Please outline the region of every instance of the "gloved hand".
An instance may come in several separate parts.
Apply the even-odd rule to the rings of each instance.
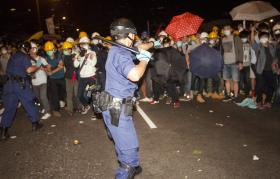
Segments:
[[[149,62],[151,58],[151,53],[147,51],[142,49],[137,49],[139,50],[139,54],[136,55],[136,58],[141,61],[144,61]]]
[[[158,40],[159,41],[154,41],[153,43],[155,48],[156,47],[160,47],[161,46],[161,42]]]

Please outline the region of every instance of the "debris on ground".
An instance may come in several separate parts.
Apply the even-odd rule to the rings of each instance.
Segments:
[[[261,159],[256,155],[253,155],[253,160],[256,161]]]
[[[201,155],[202,153],[202,151],[200,150],[194,150],[193,153],[193,155]]]
[[[209,110],[209,113],[213,113],[214,111],[213,110]]]
[[[220,123],[216,123],[216,126],[224,127],[224,125]]]
[[[243,144],[243,147],[247,147],[248,145],[247,144]]]
[[[51,125],[52,128],[56,127],[56,125]]]
[[[18,137],[16,136],[10,136],[11,139],[16,139]]]
[[[80,141],[79,140],[75,140],[72,142],[76,145],[80,144]]]
[[[83,124],[85,122],[83,121],[79,121],[79,124]]]

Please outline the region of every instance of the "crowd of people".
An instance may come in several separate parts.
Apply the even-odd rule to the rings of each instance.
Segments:
[[[219,28],[215,25],[210,32],[204,32],[184,37],[175,41],[164,30],[152,37],[146,31],[135,38],[134,47],[151,42],[158,45],[149,51],[153,54],[153,59],[149,64],[144,76],[138,84],[140,101],[149,103],[153,105],[160,103],[160,99],[175,108],[180,107],[180,101],[190,101],[194,99],[199,103],[205,103],[208,98],[225,102],[234,101],[237,105],[254,109],[267,109],[273,106],[279,107],[279,78],[280,72],[279,68],[280,50],[280,24],[271,25],[264,23],[253,25],[248,30],[240,26],[234,28],[229,25]],[[90,38],[86,32],[81,32],[76,40],[69,36],[64,42],[48,41],[44,42],[37,40],[32,40],[26,44],[27,52],[30,57],[32,64],[40,68],[30,76],[34,93],[36,97],[34,102],[39,108],[42,114],[41,119],[47,119],[52,116],[61,117],[60,109],[64,108],[71,117],[76,112],[83,115],[88,113],[91,107],[91,99],[90,92],[91,86],[98,86],[100,90],[105,88],[106,79],[105,66],[110,44],[96,38],[101,35],[95,31]],[[223,58],[224,65],[220,72],[214,76],[207,78],[202,78],[191,73],[190,54],[196,48],[202,44],[206,44],[220,52]],[[1,66],[1,89],[5,81],[6,68],[10,58],[19,50],[16,44],[2,42],[0,46],[1,50],[0,62]],[[169,64],[169,68],[165,68],[161,61],[164,61]],[[181,67],[180,74],[177,70],[176,65]],[[113,40],[108,35],[105,40]]]

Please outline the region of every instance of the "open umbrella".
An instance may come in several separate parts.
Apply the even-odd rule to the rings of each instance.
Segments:
[[[223,59],[221,53],[216,50],[215,49],[210,47],[206,44],[203,44],[193,50],[190,54],[190,69],[192,73],[202,78],[208,78],[213,76],[220,72],[223,66]]]
[[[268,2],[260,1],[249,1],[251,2],[247,2],[236,7],[231,10],[230,14],[233,20],[242,20],[257,21],[261,21],[268,18],[275,16],[280,15],[279,11],[275,8]]]
[[[34,40],[38,40],[43,37],[43,31],[38,31],[40,32],[36,32],[36,33],[29,37],[27,41]]]
[[[197,33],[198,30],[203,21],[204,20],[200,17],[196,15],[187,12],[180,15],[174,16],[166,28],[165,31],[176,40],[180,38],[185,36],[190,35]]]

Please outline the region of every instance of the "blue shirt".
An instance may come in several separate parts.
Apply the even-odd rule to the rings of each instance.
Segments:
[[[14,76],[27,77],[28,73],[26,72],[27,68],[31,67],[32,66],[31,61],[31,57],[27,55],[22,52],[18,51],[13,55],[11,56],[10,60],[9,60],[7,65],[6,74],[9,75]]]
[[[51,69],[53,70],[57,68],[59,63],[59,62],[63,61],[62,58],[61,54],[58,52],[57,51],[54,55],[54,59],[51,59],[47,54],[46,58],[48,63],[49,64],[51,65]],[[51,79],[60,79],[64,78],[64,68],[62,68],[62,69],[55,73],[50,76]]]
[[[123,98],[130,97],[134,96],[134,93],[137,88],[137,84],[131,81],[127,78],[129,72],[135,65],[133,61],[133,55],[128,51],[119,47],[114,46],[110,48],[105,68],[106,68],[106,80],[105,91],[106,91],[113,96],[119,98]]]

